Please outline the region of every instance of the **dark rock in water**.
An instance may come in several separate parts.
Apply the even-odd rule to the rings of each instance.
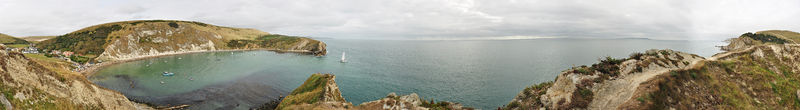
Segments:
[[[283,96],[279,97],[278,99],[274,99],[268,102],[263,104],[260,106],[255,108],[251,108],[251,110],[273,110],[277,108],[277,107],[280,103],[283,98]]]
[[[189,92],[165,96],[129,96],[130,98],[151,104],[157,106],[170,106],[188,104],[186,105],[191,105],[188,109],[246,109],[253,107],[257,107],[271,100],[279,100],[281,94],[287,92],[278,90],[266,84],[261,83],[258,76],[250,76],[229,82],[205,87],[201,89]]]

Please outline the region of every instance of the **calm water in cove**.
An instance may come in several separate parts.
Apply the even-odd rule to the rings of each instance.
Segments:
[[[134,61],[110,66],[100,71],[89,79],[104,87],[119,91],[132,99],[160,105],[191,104],[193,109],[245,109],[265,103],[281,95],[285,95],[298,86],[312,73],[333,73],[344,97],[355,104],[382,98],[391,92],[402,94],[418,93],[422,98],[458,102],[466,106],[485,109],[492,109],[506,104],[518,93],[527,86],[538,83],[553,80],[560,71],[576,66],[596,63],[598,58],[609,56],[620,58],[626,57],[633,52],[643,52],[648,49],[672,49],[696,54],[707,57],[719,52],[715,46],[725,44],[721,42],[701,41],[674,41],[631,39],[596,40],[556,39],[521,40],[451,41],[387,40],[361,40],[321,39],[328,44],[329,55],[321,57],[288,53],[284,54],[266,51],[220,52],[190,54],[164,57]],[[347,53],[347,63],[339,63],[343,51]],[[173,72],[174,76],[161,76],[165,72]]]

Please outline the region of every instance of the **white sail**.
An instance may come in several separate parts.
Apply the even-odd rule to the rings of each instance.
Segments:
[[[346,58],[345,53],[344,51],[342,54],[341,62],[346,62]]]

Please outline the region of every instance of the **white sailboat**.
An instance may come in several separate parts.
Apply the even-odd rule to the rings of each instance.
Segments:
[[[347,62],[346,59],[345,52],[343,52],[342,55],[341,61],[342,63]]]

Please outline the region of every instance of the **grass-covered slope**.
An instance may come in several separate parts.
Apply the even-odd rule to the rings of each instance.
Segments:
[[[23,39],[18,38],[8,35],[0,33],[0,44],[10,45],[19,44],[28,44],[31,43]]]
[[[17,52],[10,52],[6,51],[0,47],[0,78],[0,93],[2,93],[0,99],[9,102],[0,104],[3,108],[7,107],[16,110],[25,110],[29,109],[38,110],[66,110],[89,109],[122,109],[126,110],[137,109],[147,109],[148,107],[140,105],[130,101],[120,93],[100,87],[91,83],[83,75],[59,68],[70,65],[53,61],[48,61],[41,58],[32,58]]]
[[[800,45],[796,42],[800,37],[799,33],[788,31],[778,31],[777,30],[756,32],[762,36],[745,36],[733,39],[735,41],[762,39],[755,43],[744,45],[731,43],[726,47],[737,46],[739,47],[724,53],[718,54],[695,67],[684,70],[672,71],[667,75],[662,75],[638,88],[642,90],[637,94],[637,101],[629,101],[626,108],[645,109],[667,109],[671,108],[684,109],[800,109],[800,61]],[[771,41],[787,41],[783,43],[777,43]]]
[[[754,49],[735,54],[719,60],[705,62],[697,68],[693,68],[686,70],[672,71],[668,74],[664,74],[640,87],[641,91],[636,97],[636,101],[630,101],[626,108],[645,109],[667,109],[671,108],[684,109],[800,109],[800,66],[800,46],[759,46]]]
[[[86,30],[91,30],[89,31],[78,31],[59,36],[51,39],[40,42],[37,47],[41,49],[51,50],[70,51],[75,52],[79,54],[92,55],[96,56],[104,52],[105,45],[109,39],[109,36],[114,37],[110,35],[111,33],[122,29],[122,26],[118,24],[112,25],[105,25],[89,27],[94,29],[83,29]]]
[[[287,96],[283,99],[276,109],[291,109],[289,110],[298,109],[325,108],[338,107],[342,108],[352,106],[352,104],[346,102],[339,91],[337,86],[335,82],[335,76],[328,74],[313,74],[300,86],[294,90]],[[316,106],[314,105],[329,104],[325,106]]]
[[[325,55],[325,44],[319,41],[304,37],[286,36],[272,34],[252,29],[225,27],[190,21],[164,20],[140,20],[138,21],[126,21],[101,24],[81,29],[73,32],[40,42],[37,47],[44,50],[49,50],[72,51],[79,55],[103,61],[124,60],[153,56],[191,52],[236,49],[262,49],[277,50],[310,53],[317,55]]]

